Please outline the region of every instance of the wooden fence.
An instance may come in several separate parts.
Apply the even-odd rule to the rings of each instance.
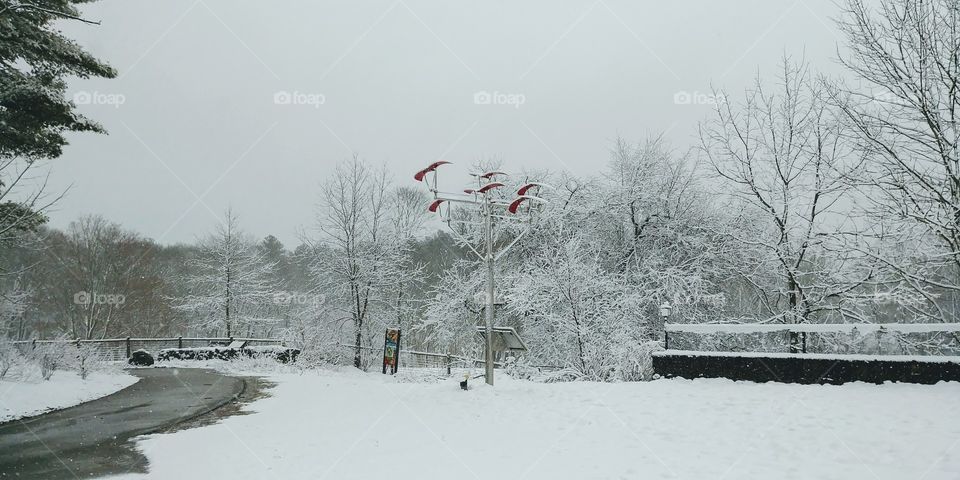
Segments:
[[[188,348],[226,345],[234,341],[246,341],[248,346],[261,346],[270,345],[283,346],[284,342],[280,339],[250,338],[231,337],[227,338],[209,337],[179,337],[157,338],[139,338],[129,337],[127,338],[79,340],[68,339],[13,341],[14,345],[25,354],[45,344],[63,344],[92,345],[103,359],[109,361],[124,361],[129,358],[132,352],[143,349],[155,356],[161,350],[167,348]]]

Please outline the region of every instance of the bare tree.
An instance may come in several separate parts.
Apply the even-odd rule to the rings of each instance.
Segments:
[[[421,308],[421,299],[414,298],[413,295],[423,283],[422,266],[417,264],[412,257],[414,243],[426,220],[427,197],[421,190],[408,187],[398,187],[393,189],[389,204],[390,230],[391,239],[388,245],[388,260],[385,265],[390,299],[388,307],[396,321],[396,326],[402,329],[411,325],[413,320]]]
[[[48,174],[38,175],[38,160],[20,160],[16,158],[4,158],[0,155],[0,245],[26,241],[30,239],[27,233],[34,232],[47,221],[45,213],[62,195],[50,195],[46,192]],[[19,272],[10,272],[0,264],[0,275],[15,274]]]
[[[387,262],[389,215],[388,204],[389,180],[385,169],[373,170],[355,155],[352,159],[339,165],[331,177],[321,186],[317,225],[322,237],[315,244],[325,244],[328,248],[315,251],[330,253],[316,259],[315,272],[319,283],[336,299],[342,314],[353,321],[354,365],[360,369],[362,361],[363,334],[372,310],[376,307],[378,296],[385,285],[383,274]]]
[[[839,59],[856,80],[854,84],[837,83],[831,90],[831,98],[837,104],[860,148],[870,154],[870,161],[855,179],[872,214],[873,226],[867,233],[872,248],[863,248],[894,282],[884,286],[890,292],[909,290],[922,298],[922,302],[901,302],[904,312],[920,318],[944,320],[954,317],[955,311],[949,304],[960,294],[960,157],[957,150],[960,133],[960,4],[953,0],[883,0],[878,3],[849,0],[839,25],[847,40],[848,52]]]
[[[44,237],[44,248],[39,254],[45,258],[25,276],[36,291],[35,308],[49,315],[58,333],[81,339],[102,338],[108,334],[128,335],[149,310],[153,321],[162,319],[155,305],[163,305],[161,276],[149,262],[140,261],[153,249],[153,243],[99,216],[85,216],[69,224],[65,232],[50,231]]]
[[[770,90],[759,77],[741,104],[724,101],[715,106],[715,118],[700,126],[701,148],[724,189],[752,214],[762,218],[757,232],[732,231],[748,251],[740,269],[742,278],[755,288],[766,316],[763,321],[790,323],[810,322],[816,315],[831,312],[844,316],[858,316],[858,310],[844,296],[871,275],[867,271],[859,281],[848,269],[850,259],[832,244],[846,217],[842,200],[849,190],[843,176],[861,163],[829,107],[819,85],[811,80],[806,66],[784,58],[778,83]],[[790,339],[791,351],[800,351],[806,338],[793,333]],[[730,95],[722,94],[717,97],[730,100]]]

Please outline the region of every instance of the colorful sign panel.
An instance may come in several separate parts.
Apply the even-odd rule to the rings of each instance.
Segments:
[[[383,373],[386,374],[389,367],[391,375],[392,374],[396,373],[398,367],[401,333],[399,329],[387,329],[385,335],[383,362]]]

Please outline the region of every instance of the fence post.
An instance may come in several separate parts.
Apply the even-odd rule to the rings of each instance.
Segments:
[[[126,357],[128,360],[131,356],[131,337],[126,337],[125,343],[126,345]]]
[[[36,350],[36,345],[37,341],[35,337],[33,340],[32,338],[32,350]]]
[[[669,332],[665,328],[664,333],[664,350],[668,350],[669,348]]]
[[[446,356],[446,364],[447,376],[451,375],[451,370],[452,358],[449,352]]]
[[[184,337],[180,336],[178,338],[178,349],[182,349],[183,347],[183,338]]]

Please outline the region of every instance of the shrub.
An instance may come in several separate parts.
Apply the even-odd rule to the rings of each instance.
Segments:
[[[38,367],[42,380],[49,380],[57,369],[65,367],[69,360],[68,351],[76,348],[74,343],[63,341],[52,341],[50,342],[37,343],[35,347],[28,356],[29,361]]]
[[[8,340],[4,339],[0,339],[0,379],[3,379],[10,370],[16,365],[22,362],[21,356],[14,345]]]
[[[87,343],[78,343],[76,346],[76,353],[72,356],[76,358],[75,367],[81,378],[85,380],[91,372],[99,369],[103,363],[101,356],[95,345]]]
[[[228,361],[241,356],[249,358],[270,358],[281,363],[294,362],[301,351],[292,348],[275,346],[258,346],[239,349],[224,347],[171,348],[161,350],[157,357],[157,361],[182,360],[221,360]]]
[[[147,351],[143,349],[140,349],[133,352],[128,360],[128,364],[136,366],[150,366],[154,364],[154,359],[152,355]]]

